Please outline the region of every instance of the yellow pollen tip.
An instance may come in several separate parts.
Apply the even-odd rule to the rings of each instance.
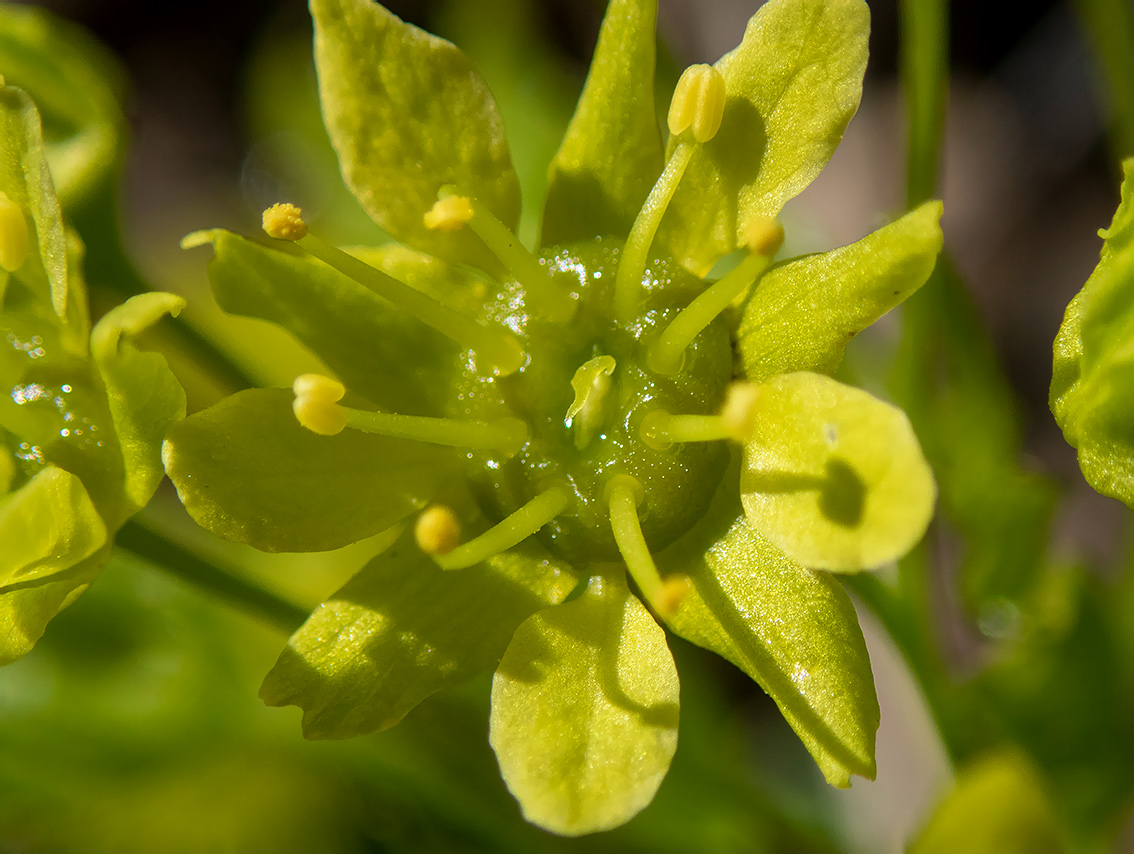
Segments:
[[[666,617],[674,616],[689,593],[690,585],[689,579],[684,576],[678,576],[665,581],[654,605],[660,616]]]
[[[784,229],[776,220],[761,216],[754,216],[745,226],[743,245],[753,253],[768,257],[774,256],[782,246],[784,239]]]
[[[744,382],[736,382],[729,386],[721,412],[721,420],[730,437],[736,441],[742,443],[749,441],[756,432],[760,391],[755,384]]]
[[[300,208],[290,203],[278,203],[263,211],[262,222],[263,230],[271,237],[284,240],[295,241],[302,239],[307,233],[307,226],[302,217],[302,212]]]
[[[429,211],[423,216],[423,222],[426,228],[448,232],[457,231],[472,219],[474,215],[474,211],[471,200],[467,197],[456,195],[451,195],[437,201]]]
[[[713,66],[701,64],[688,67],[679,80],[672,98],[667,122],[670,132],[675,136],[690,128],[697,143],[705,143],[712,139],[720,129],[726,98],[726,83],[719,71]]]
[[[340,382],[324,376],[315,374],[306,374],[297,377],[293,384],[294,399],[293,404],[293,411],[298,422],[307,429],[320,435],[329,436],[339,434],[347,425],[347,410],[337,403],[345,395],[345,388]]]
[[[14,272],[21,267],[27,256],[29,237],[27,223],[23,213],[19,206],[4,193],[0,191],[0,267],[9,272]]]
[[[436,504],[429,507],[419,515],[415,525],[414,536],[418,547],[426,554],[431,556],[444,555],[452,551],[460,543],[461,525],[453,510],[446,505]]]

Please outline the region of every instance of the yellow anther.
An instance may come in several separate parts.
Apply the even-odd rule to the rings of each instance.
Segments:
[[[446,505],[436,504],[429,507],[419,515],[415,525],[414,534],[417,545],[426,554],[432,556],[449,554],[460,543],[461,525],[454,511]]]
[[[729,437],[740,443],[748,442],[756,431],[759,408],[760,389],[755,384],[744,382],[735,382],[728,387],[721,413],[721,421]]]
[[[14,272],[22,266],[27,255],[29,237],[27,224],[22,210],[4,193],[0,191],[0,267],[9,272]]]
[[[762,256],[770,257],[774,256],[782,246],[784,239],[784,231],[782,225],[770,218],[756,215],[745,225],[743,245],[751,252]]]
[[[471,200],[466,197],[458,195],[451,195],[437,201],[430,210],[424,215],[423,220],[425,227],[434,230],[450,232],[459,230],[473,218],[475,212]]]
[[[263,211],[262,222],[263,230],[271,237],[278,239],[293,241],[298,241],[307,235],[307,226],[302,217],[302,212],[300,208],[290,203],[278,203]]]
[[[726,89],[723,77],[715,67],[702,64],[688,67],[679,80],[673,95],[668,116],[668,127],[674,137],[691,127],[694,139],[699,143],[705,143],[712,139],[718,131],[722,120],[726,97]]]
[[[340,382],[318,374],[305,374],[296,378],[293,384],[294,399],[293,410],[296,418],[303,427],[318,434],[327,436],[339,434],[346,426],[348,411],[337,402],[345,395],[345,388]]]

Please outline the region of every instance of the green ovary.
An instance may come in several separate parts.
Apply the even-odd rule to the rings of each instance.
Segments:
[[[727,326],[719,317],[686,350],[683,368],[672,376],[661,376],[647,367],[646,348],[705,285],[670,259],[656,259],[646,267],[636,319],[624,326],[613,320],[612,294],[620,247],[602,239],[593,243],[551,248],[541,256],[556,281],[579,295],[577,311],[569,321],[559,324],[534,315],[525,304],[523,282],[508,281],[486,307],[483,320],[506,327],[517,335],[528,357],[524,367],[505,378],[479,375],[467,353],[452,395],[452,415],[477,420],[514,416],[529,424],[530,440],[514,458],[480,451],[468,454],[470,479],[481,506],[491,518],[503,518],[552,485],[563,485],[575,496],[574,507],[545,526],[539,535],[553,552],[569,560],[590,562],[621,559],[612,534],[604,490],[611,477],[630,474],[644,489],[638,511],[644,535],[651,549],[660,550],[690,528],[701,517],[726,467],[729,451],[719,442],[676,444],[662,450],[646,444],[639,433],[642,419],[653,409],[682,414],[716,414],[732,377],[733,353]],[[595,390],[586,429],[567,415],[577,397],[571,382],[580,366],[604,355],[616,362],[607,387]]]

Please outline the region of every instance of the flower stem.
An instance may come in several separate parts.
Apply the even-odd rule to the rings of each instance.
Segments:
[[[193,553],[171,539],[146,527],[138,521],[132,520],[126,522],[116,535],[115,546],[154,567],[159,568],[180,579],[271,625],[289,635],[301,626],[308,617],[308,612],[301,607]]]

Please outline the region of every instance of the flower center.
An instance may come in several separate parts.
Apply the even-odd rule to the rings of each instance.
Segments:
[[[641,423],[653,412],[711,415],[719,411],[732,375],[733,356],[727,325],[719,318],[709,323],[683,351],[681,370],[661,373],[650,367],[649,350],[685,306],[704,290],[704,284],[670,259],[655,259],[646,265],[635,315],[627,323],[615,320],[612,309],[620,246],[602,239],[592,243],[550,248],[540,260],[555,281],[579,295],[577,309],[567,321],[550,319],[545,312],[529,310],[524,284],[510,279],[485,309],[483,320],[514,332],[528,358],[520,369],[503,377],[475,371],[475,358],[465,358],[451,398],[451,416],[478,422],[517,418],[529,426],[528,441],[512,457],[496,449],[470,450],[467,456],[474,492],[489,517],[504,518],[550,488],[563,489],[570,498],[568,509],[542,528],[540,535],[549,549],[569,560],[619,560],[619,551],[612,532],[606,486],[618,475],[630,476],[642,489],[638,512],[643,535],[651,549],[661,549],[690,528],[703,512],[727,464],[728,448],[721,442],[646,442]]]

